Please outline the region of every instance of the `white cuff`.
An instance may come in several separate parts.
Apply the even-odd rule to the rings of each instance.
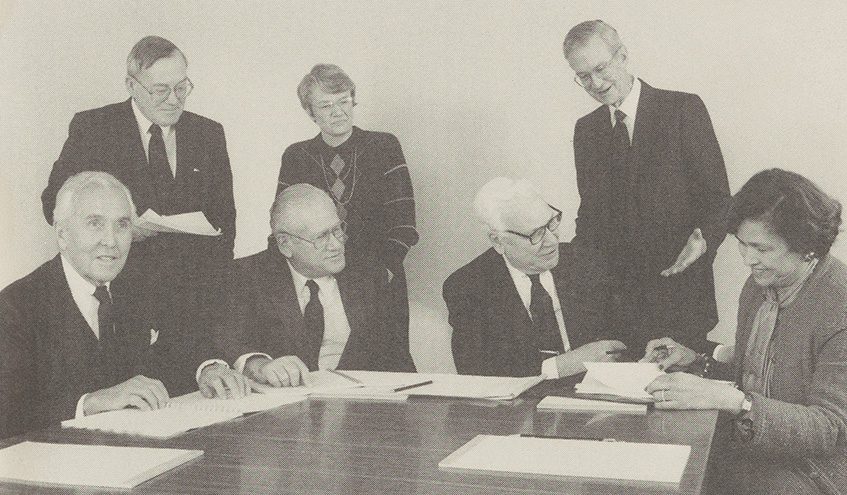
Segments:
[[[78,419],[83,417],[85,416],[84,409],[84,403],[86,398],[88,394],[83,394],[80,398],[77,403],[74,419]]]
[[[252,357],[257,356],[263,356],[269,358],[267,359],[272,359],[270,355],[264,353],[258,352],[254,352],[252,353],[247,353],[242,355],[235,361],[234,365],[234,369],[239,372],[243,374],[245,365],[247,360]]]
[[[712,355],[713,359],[719,362],[724,363],[728,363],[733,360],[734,356],[735,347],[728,345],[718,344],[715,348]]]
[[[199,385],[199,379],[202,372],[207,366],[214,364],[221,364],[229,368],[229,364],[220,359],[209,359],[200,364],[196,371],[195,376],[195,380]]]
[[[557,356],[553,356],[542,361],[541,374],[545,376],[546,379],[556,379],[560,378],[557,363]]]

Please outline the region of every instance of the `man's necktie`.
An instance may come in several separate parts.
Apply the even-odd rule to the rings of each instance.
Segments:
[[[555,315],[551,297],[541,284],[539,274],[528,275],[531,282],[531,296],[529,309],[532,319],[532,327],[537,339],[539,351],[554,351],[563,352],[564,348]],[[540,353],[542,358],[550,357],[551,355],[547,353]]]
[[[149,129],[151,136],[148,148],[148,159],[151,169],[157,176],[159,180],[170,181],[174,178],[168,159],[162,134],[162,130],[160,126],[156,124],[152,124]]]
[[[339,217],[341,221],[345,221],[346,213],[346,209],[342,201],[342,197],[344,193],[346,186],[343,180],[342,172],[344,172],[345,167],[345,163],[340,155],[336,154],[330,164],[330,168],[333,174],[334,179],[330,187],[330,191],[335,199],[337,205]]]
[[[629,260],[632,248],[631,241],[631,227],[628,220],[634,206],[632,199],[634,192],[631,186],[632,179],[629,160],[630,144],[628,129],[625,122],[626,114],[619,110],[615,110],[614,114],[616,122],[612,133],[611,160],[611,182],[610,199],[611,233],[609,241],[611,250],[610,252],[613,271],[617,276],[621,277],[632,268]]]
[[[318,295],[320,289],[314,280],[307,280],[306,285],[310,292],[310,298],[304,309],[304,320],[307,333],[306,352],[307,352],[306,363],[310,370],[317,370],[321,346],[324,333],[324,311]]]
[[[115,332],[112,299],[108,289],[105,285],[100,285],[96,287],[93,295],[99,301],[98,312],[98,323],[99,341],[103,344],[110,342],[113,337]]]

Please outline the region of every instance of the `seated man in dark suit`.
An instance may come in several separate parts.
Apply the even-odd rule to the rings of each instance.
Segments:
[[[375,264],[345,268],[345,232],[332,199],[322,190],[307,184],[296,184],[282,190],[271,208],[271,225],[273,237],[265,251],[237,260],[229,277],[231,284],[226,323],[218,328],[216,342],[222,355],[248,377],[259,382],[279,386],[295,386],[301,384],[309,370],[328,369],[354,369],[388,371],[415,371],[406,341],[386,315],[385,292],[388,287],[387,273]]]
[[[596,339],[613,332],[608,326],[606,307],[608,298],[605,272],[597,256],[568,243],[559,243],[557,231],[563,213],[545,202],[528,181],[496,178],[484,185],[477,194],[474,205],[477,216],[487,227],[491,248],[451,275],[444,283],[443,294],[449,313],[449,321],[453,328],[452,347],[455,364],[459,374],[507,376],[527,376],[543,374],[550,379],[584,372],[583,361],[612,361],[626,348],[620,341]]]
[[[114,279],[124,267],[132,240],[132,228],[136,212],[130,193],[124,185],[108,173],[88,171],[70,177],[57,193],[54,227],[60,253],[30,274],[6,287],[0,295],[0,439],[78,416],[124,408],[155,409],[166,405],[169,396],[160,372],[168,365],[169,336],[159,334],[152,322],[144,291]]]

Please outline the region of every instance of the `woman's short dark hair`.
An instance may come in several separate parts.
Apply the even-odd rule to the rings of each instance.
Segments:
[[[737,234],[738,227],[746,220],[765,222],[773,232],[784,240],[792,251],[805,255],[812,253],[814,257],[822,258],[828,253],[838,234],[841,221],[841,203],[829,196],[810,180],[797,173],[775,168],[756,173],[733,198],[728,217],[728,231],[733,234]]]

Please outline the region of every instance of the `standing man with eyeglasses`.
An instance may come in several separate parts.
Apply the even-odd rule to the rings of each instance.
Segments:
[[[136,43],[127,57],[126,87],[131,97],[125,101],[76,114],[70,124],[69,135],[51,173],[48,185],[41,195],[45,217],[51,224],[56,192],[67,177],[84,170],[98,170],[110,173],[127,186],[140,214],[149,209],[164,215],[202,211],[213,226],[221,230],[221,236],[213,237],[135,230],[132,254],[121,277],[131,277],[134,285],[143,284],[156,299],[159,328],[182,333],[186,343],[174,351],[183,354],[208,338],[199,334],[209,323],[203,319],[209,312],[202,309],[214,306],[210,273],[232,259],[235,234],[235,210],[232,186],[232,177],[223,128],[219,123],[183,109],[194,86],[187,75],[187,58],[172,42],[157,36],[147,36]],[[194,386],[193,372],[174,368],[187,387]],[[196,367],[193,356],[186,355],[176,361]]]
[[[443,294],[449,313],[449,322],[453,328],[452,347],[455,365],[460,374],[503,376],[530,376],[543,374],[549,379],[573,375],[584,371],[583,361],[614,361],[626,348],[623,343],[613,340],[597,340],[613,332],[607,319],[608,285],[602,258],[590,250],[559,242],[557,230],[563,213],[544,201],[529,181],[495,178],[484,185],[474,198],[474,209],[479,220],[486,225],[492,247],[448,277],[443,286]]]
[[[712,269],[715,253],[726,235],[725,216],[730,198],[727,177],[722,155],[707,111],[701,99],[693,94],[656,89],[627,72],[628,52],[614,29],[601,20],[582,22],[570,30],[563,43],[565,59],[576,74],[573,80],[602,105],[576,122],[574,140],[576,175],[581,199],[574,242],[584,243],[606,252],[613,279],[612,305],[623,342],[640,350],[651,339],[667,335],[699,352],[711,350],[705,336],[718,323]]]
[[[300,385],[309,371],[334,369],[414,372],[415,368],[409,353],[408,341],[395,325],[386,324],[387,275],[381,267],[371,264],[348,265],[345,258],[347,237],[333,201],[327,193],[309,184],[293,184],[280,192],[271,208],[270,222],[272,236],[265,251],[236,260],[228,276],[226,316],[217,327],[215,340],[219,354],[238,371],[258,382],[278,387]],[[202,388],[208,366],[197,374]]]

